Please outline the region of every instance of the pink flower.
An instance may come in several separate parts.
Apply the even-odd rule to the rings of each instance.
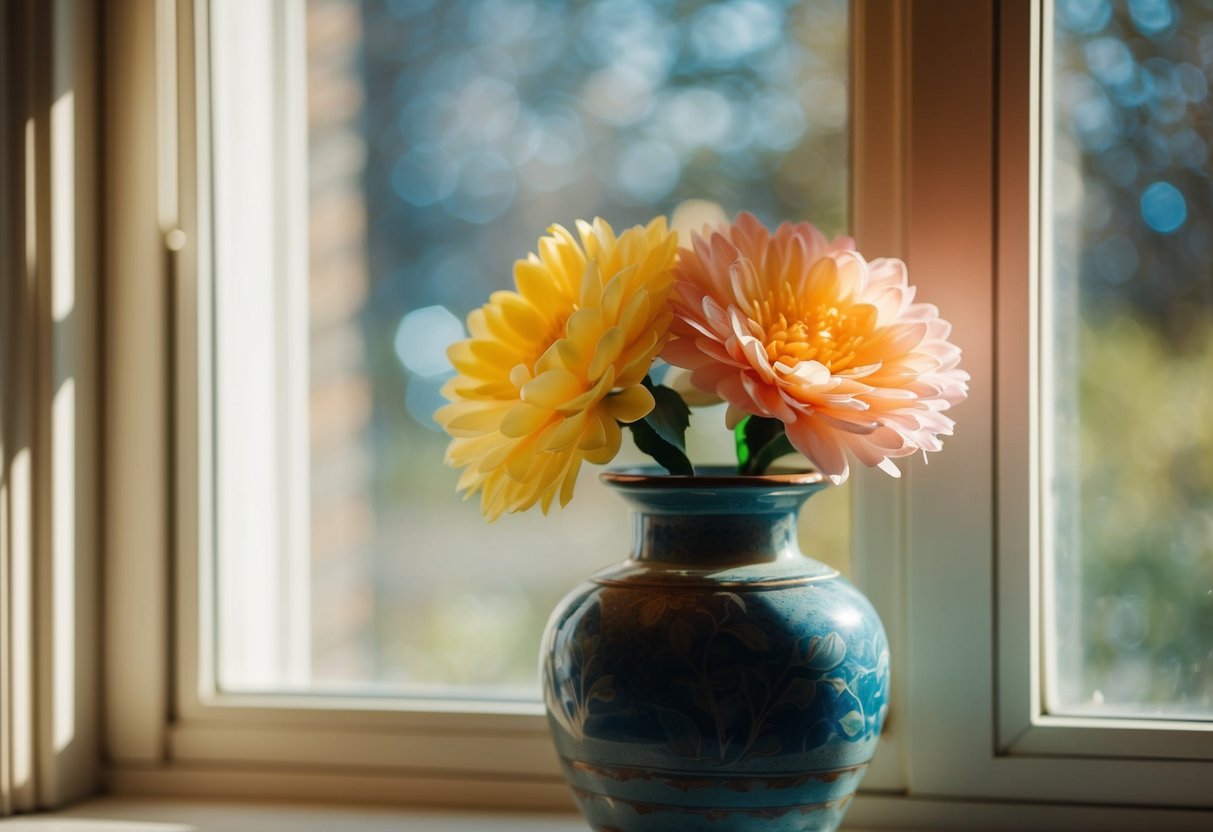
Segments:
[[[916,289],[908,284],[905,264],[895,259],[863,260],[848,237],[829,241],[809,223],[781,225],[773,235],[752,215],[744,213],[706,236],[694,234],[691,250],[680,250],[671,302],[676,315],[662,359],[691,371],[690,382],[699,390],[715,394],[728,403],[727,425],[732,428],[749,414],[781,420],[791,443],[837,485],[849,476],[847,450],[860,461],[899,477],[892,459],[941,448],[940,436],[951,435],[954,423],[943,412],[966,397],[968,374],[958,368],[960,350],[948,341],[951,327],[931,304],[913,303]]]

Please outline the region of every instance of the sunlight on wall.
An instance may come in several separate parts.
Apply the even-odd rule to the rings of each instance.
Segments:
[[[56,751],[64,750],[75,737],[76,653],[75,635],[76,559],[76,507],[75,503],[76,433],[76,399],[74,378],[64,380],[54,397],[52,408],[52,429],[53,465],[52,486],[55,490],[52,539],[53,645],[53,744]]]
[[[15,451],[10,467],[11,511],[10,539],[11,553],[9,584],[11,600],[10,614],[11,670],[10,682],[11,698],[11,779],[14,790],[19,790],[31,782],[32,772],[31,752],[33,739],[34,712],[31,699],[33,659],[31,651],[33,611],[31,605],[32,592],[31,555],[32,531],[30,524],[32,507],[31,480],[31,456],[28,447]]]

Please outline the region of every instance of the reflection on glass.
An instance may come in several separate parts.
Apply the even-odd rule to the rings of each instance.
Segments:
[[[1208,175],[1213,113],[1208,84],[1213,75],[1213,4],[1164,0],[1060,0],[1056,3],[1051,193],[1053,338],[1050,528],[1052,534],[1056,672],[1050,680],[1050,707],[1063,712],[1213,717],[1213,190]]]
[[[847,12],[845,0],[582,0],[308,0],[306,25],[309,180],[310,618],[306,688],[483,696],[535,696],[538,639],[549,610],[568,589],[600,566],[627,555],[627,509],[587,472],[567,510],[506,517],[490,527],[454,491],[457,473],[441,464],[446,441],[431,418],[452,371],[444,348],[464,336],[463,319],[494,290],[510,286],[513,261],[526,255],[548,224],[602,215],[620,229],[694,199],[711,200],[730,214],[748,208],[765,220],[811,219],[829,233],[842,232],[846,208]],[[836,489],[809,510],[807,551],[845,566],[849,507],[846,489]],[[721,412],[699,414],[688,438],[698,459],[727,462],[733,452]],[[224,686],[240,690],[265,686],[228,677]],[[639,458],[626,448],[621,463]]]

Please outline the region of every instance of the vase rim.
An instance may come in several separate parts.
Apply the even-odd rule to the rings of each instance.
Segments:
[[[630,466],[609,469],[599,474],[600,481],[618,487],[642,489],[699,488],[723,488],[789,486],[813,486],[825,483],[826,479],[820,471],[804,469],[776,468],[768,473],[760,475],[743,475],[735,473],[731,466],[704,466],[699,469],[705,472],[692,475],[671,475],[658,466]]]

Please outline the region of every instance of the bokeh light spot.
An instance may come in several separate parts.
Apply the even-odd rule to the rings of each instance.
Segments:
[[[706,64],[729,66],[750,55],[770,47],[779,40],[783,23],[783,12],[772,3],[761,0],[737,0],[733,2],[712,4],[705,7],[696,14],[691,25],[690,39],[697,57]]]
[[[451,194],[457,183],[457,173],[448,155],[440,148],[433,146],[420,146],[411,150],[399,159],[393,167],[391,177],[393,187],[398,196],[410,204],[419,207],[426,207],[439,202]]]
[[[1171,233],[1182,226],[1187,216],[1187,205],[1182,193],[1173,185],[1167,182],[1160,181],[1152,184],[1143,192],[1140,201],[1141,216],[1150,228],[1160,233]]]
[[[447,356],[447,347],[465,337],[465,332],[462,322],[445,307],[436,305],[417,309],[405,314],[398,325],[394,341],[394,346],[397,357],[409,372],[415,375],[428,378],[451,372],[452,366]]]
[[[1176,68],[1176,80],[1183,95],[1189,102],[1197,104],[1205,100],[1208,93],[1208,82],[1204,73],[1197,67],[1189,63],[1185,63]],[[1209,44],[1213,47],[1213,41]]]
[[[460,115],[460,134],[452,138],[467,138],[474,137],[485,142],[493,142],[507,137],[517,122],[520,110],[520,103],[514,86],[497,78],[481,76],[474,79],[461,91],[458,100]]]
[[[648,113],[652,105],[653,90],[645,75],[629,65],[612,65],[590,76],[584,87],[584,96],[589,109],[602,121],[617,125],[628,125],[637,122]]]
[[[733,123],[733,112],[729,100],[717,90],[705,87],[697,87],[667,94],[657,111],[663,135],[675,144],[689,149],[701,146],[713,146],[724,143]]]
[[[493,43],[508,44],[522,40],[528,33],[534,23],[536,15],[535,3],[525,0],[482,0],[472,7],[469,23],[469,28],[475,39],[483,43]]]
[[[388,0],[387,5],[389,13],[393,16],[401,18],[406,18],[422,14],[431,10],[439,0]]]
[[[799,103],[789,95],[776,91],[769,91],[761,94],[755,98],[750,107],[755,136],[764,146],[778,150],[787,150],[793,147],[801,140],[806,128],[806,117]]]
[[[1091,271],[1107,284],[1122,284],[1131,278],[1139,268],[1140,260],[1136,247],[1130,239],[1120,234],[1115,234],[1088,250]]]
[[[505,212],[513,202],[516,191],[516,179],[513,167],[499,155],[487,152],[477,152],[464,155],[459,161],[458,187],[443,200],[443,205],[452,216],[476,224],[488,223]]]
[[[645,204],[660,200],[670,193],[678,183],[681,171],[681,165],[678,155],[665,143],[643,140],[627,144],[619,155],[615,174],[619,187],[629,198]]]
[[[1159,34],[1171,26],[1174,21],[1174,13],[1169,0],[1128,0],[1129,12],[1134,24],[1141,33],[1149,35]]]
[[[1107,37],[1094,40],[1085,45],[1084,52],[1087,63],[1095,77],[1103,83],[1110,85],[1119,85],[1129,83],[1134,78],[1135,61],[1127,45],[1122,41],[1115,38]]]
[[[1111,19],[1112,11],[1110,4],[1105,0],[1059,0],[1057,7],[1057,13],[1060,21],[1065,28],[1077,33],[1088,34],[1102,30]]]
[[[442,396],[441,389],[455,373],[451,372],[435,377],[414,376],[409,378],[405,392],[405,408],[411,418],[423,427],[441,434],[442,429],[434,419],[434,412],[446,403],[446,399]]]

